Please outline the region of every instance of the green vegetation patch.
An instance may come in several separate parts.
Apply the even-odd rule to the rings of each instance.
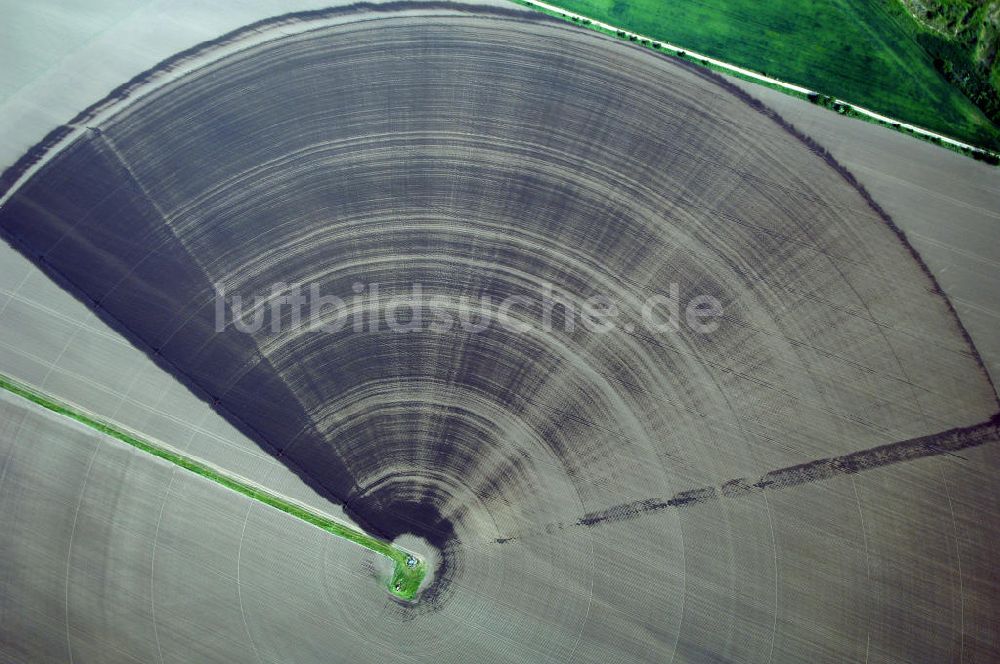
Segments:
[[[549,0],[567,10],[632,31],[694,50],[730,63],[855,103],[877,112],[973,144],[993,149],[1000,149],[1000,128],[986,117],[991,97],[979,83],[964,88],[957,82],[990,47],[977,44],[969,46],[915,19],[901,0],[769,0],[579,0]]]
[[[408,601],[416,598],[428,571],[426,562],[410,553],[352,527],[324,516],[262,489],[232,478],[205,464],[122,431],[110,424],[96,419],[8,377],[0,375],[0,387],[58,414],[71,418],[89,427],[152,455],[165,460],[251,498],[302,520],[341,538],[351,541],[391,560],[394,565],[393,575],[386,582],[389,593]]]
[[[946,79],[972,100],[995,125],[1000,125],[1000,59],[997,54],[1000,43],[1000,0],[902,0],[912,16],[928,29],[917,36],[918,42],[934,59],[934,65]]]

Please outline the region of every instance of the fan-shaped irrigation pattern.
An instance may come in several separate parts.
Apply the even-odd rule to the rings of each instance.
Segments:
[[[792,638],[775,645],[779,624],[777,561],[751,559],[706,573],[701,545],[727,536],[734,556],[737,515],[715,511],[702,528],[670,513],[616,527],[614,546],[596,536],[545,530],[615,506],[925,435],[987,420],[996,408],[991,386],[935,284],[870,200],[815,148],[706,74],[594,35],[483,10],[479,15],[400,16],[327,27],[261,44],[208,65],[133,102],[55,156],[0,209],[0,227],[31,257],[72,287],[191,387],[380,537],[419,536],[439,550],[441,562],[425,603],[397,609],[414,618],[440,611],[438,627],[452,620],[449,597],[471,616],[501,615],[543,586],[551,592],[528,611],[544,630],[581,635],[598,620],[606,637],[590,654],[630,652],[637,658],[713,652],[802,650]],[[456,317],[469,299],[522,297],[516,315],[533,326],[527,334],[504,329],[398,332],[382,327],[333,331],[293,324],[288,306],[281,325],[244,333],[232,322],[216,330],[217,287],[248,300],[279,283],[313,285],[348,299],[362,283],[366,307],[382,307],[417,284]],[[683,298],[710,294],[726,311],[715,333],[654,333],[641,328],[643,305],[677,282]],[[614,333],[543,328],[538,296],[549,283],[573,306],[594,295],[612,296],[621,313]],[[745,522],[769,528],[777,557],[771,509],[766,500],[740,508]],[[394,635],[415,648],[448,648],[446,629],[429,646],[417,630]],[[543,579],[568,565],[574,570],[556,586]],[[577,646],[563,643],[543,654],[566,658]],[[703,607],[716,596],[725,610],[709,618]],[[749,620],[766,622],[766,628],[733,636]],[[729,636],[710,646],[718,624],[728,625]],[[494,543],[512,533],[530,533],[501,548]]]

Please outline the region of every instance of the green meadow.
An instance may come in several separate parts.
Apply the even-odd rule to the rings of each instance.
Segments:
[[[579,0],[549,0],[567,10],[661,40],[842,99],[909,123],[983,147],[1000,148],[1000,130],[971,99],[969,77],[953,76],[949,82],[945,72],[970,70],[974,47],[961,42],[960,36],[937,30],[930,21],[916,20],[899,0]]]

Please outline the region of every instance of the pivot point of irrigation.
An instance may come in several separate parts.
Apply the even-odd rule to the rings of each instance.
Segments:
[[[413,601],[421,589],[427,574],[427,563],[423,560],[419,559],[412,555],[400,552],[393,547],[392,552],[401,554],[390,556],[394,563],[394,570],[388,585],[389,592],[398,598],[408,601]]]

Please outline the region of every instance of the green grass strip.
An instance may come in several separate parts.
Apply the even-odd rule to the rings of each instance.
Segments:
[[[367,534],[360,530],[329,518],[267,491],[228,476],[208,465],[125,432],[106,422],[98,420],[72,407],[4,375],[0,374],[0,387],[51,411],[67,417],[151,455],[165,460],[234,491],[307,522],[336,536],[353,542],[387,558],[394,563],[393,574],[386,584],[389,592],[404,600],[414,600],[427,573],[427,563],[406,551]]]

